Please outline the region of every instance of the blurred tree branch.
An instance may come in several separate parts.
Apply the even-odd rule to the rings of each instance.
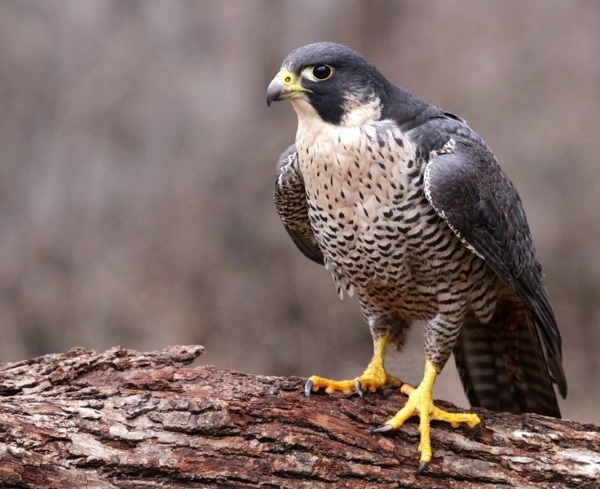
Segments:
[[[425,475],[416,478],[413,473],[418,463],[416,422],[388,437],[371,435],[370,427],[382,422],[405,401],[393,390],[368,396],[365,403],[356,396],[302,396],[302,380],[250,375],[203,366],[184,368],[204,351],[201,346],[177,346],[146,354],[114,347],[103,354],[81,348],[0,366],[0,483],[1,487],[40,488],[268,487],[495,487],[499,486],[536,487],[593,487],[600,476],[600,427],[531,415],[517,416],[480,411],[485,424],[477,440],[470,440],[467,430],[438,425],[433,429],[434,459]]]

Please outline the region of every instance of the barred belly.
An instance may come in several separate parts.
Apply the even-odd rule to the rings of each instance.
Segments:
[[[373,310],[393,311],[407,320],[431,318],[453,306],[457,301],[468,302],[477,315],[487,321],[495,308],[495,275],[490,272],[485,262],[469,250],[438,215],[425,196],[423,182],[425,159],[416,157],[412,144],[397,128],[383,121],[355,128],[339,128],[321,132],[308,146],[302,138],[297,139],[301,169],[305,184],[311,226],[325,258],[326,264],[340,290],[356,290],[363,305]]]

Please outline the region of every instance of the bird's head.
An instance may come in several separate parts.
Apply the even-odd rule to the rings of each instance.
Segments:
[[[362,124],[369,120],[375,120],[380,117],[385,97],[389,90],[390,84],[381,73],[360,54],[344,45],[327,42],[308,44],[293,51],[285,58],[279,72],[267,87],[267,102],[269,106],[274,101],[290,99],[299,117],[319,117],[322,121],[336,125],[352,126]]]

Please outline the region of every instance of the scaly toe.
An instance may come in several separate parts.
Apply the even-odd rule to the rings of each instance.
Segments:
[[[361,392],[365,393],[368,392],[375,392],[385,387],[387,383],[385,374],[381,376],[377,376],[365,375],[364,374],[355,379],[354,384],[357,392]]]
[[[309,398],[311,392],[315,392],[323,390],[328,394],[339,392],[346,394],[350,394],[354,391],[355,385],[354,380],[348,380],[336,381],[313,375],[307,381],[305,385],[305,393]]]
[[[416,388],[413,386],[409,384],[403,383],[401,383],[400,388],[400,392],[405,395],[410,396],[410,395]]]
[[[336,392],[347,394],[355,392],[364,399],[366,392],[375,392],[389,384],[396,386],[402,383],[394,377],[387,375],[383,370],[380,372],[375,369],[368,369],[363,375],[351,380],[343,380],[337,381],[328,379],[313,375],[306,382],[304,391],[306,396],[310,397],[311,393],[323,390],[329,394]]]
[[[445,421],[455,428],[463,424],[465,424],[474,430],[480,423],[479,417],[473,413],[454,413],[443,410],[434,405],[431,414],[431,420]]]

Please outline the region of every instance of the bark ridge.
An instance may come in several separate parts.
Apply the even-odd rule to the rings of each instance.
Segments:
[[[389,488],[596,487],[600,478],[600,426],[530,415],[514,416],[477,409],[485,425],[477,439],[471,441],[467,428],[452,429],[442,423],[432,428],[434,458],[426,473],[416,478],[413,473],[418,465],[418,434],[416,422],[409,422],[403,429],[389,436],[373,435],[370,429],[389,418],[407,399],[394,390],[368,395],[366,402],[355,396],[303,396],[303,379],[242,374],[205,365],[190,365],[205,350],[200,345],[168,347],[160,351],[143,353],[117,347],[101,353],[81,348],[0,366],[0,488],[204,488],[229,487],[252,488],[325,488],[330,487]],[[439,402],[444,408],[460,410],[451,404]]]

